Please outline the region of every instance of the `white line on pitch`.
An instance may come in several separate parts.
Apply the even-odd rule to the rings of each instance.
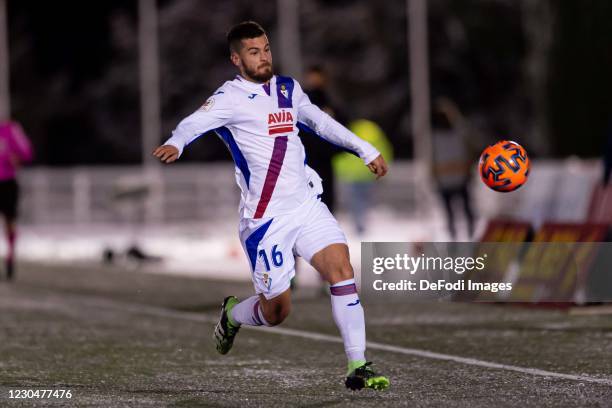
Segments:
[[[549,377],[575,381],[594,383],[612,386],[612,380],[608,379],[560,373],[533,368],[496,363],[477,359],[457,356],[418,349],[396,346],[375,342],[367,342],[367,348],[371,349],[438,360],[450,361],[463,364],[481,367],[511,371],[545,377]],[[78,298],[82,302],[94,307],[102,307],[135,313],[141,313],[155,316],[187,320],[213,324],[217,322],[217,318],[202,315],[191,312],[176,311],[159,307],[80,295],[62,295],[63,298],[68,297]],[[314,332],[278,327],[257,327],[245,326],[242,328],[258,331],[264,333],[272,333],[325,342],[342,343],[341,337]]]

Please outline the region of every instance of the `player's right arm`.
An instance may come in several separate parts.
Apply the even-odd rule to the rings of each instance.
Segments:
[[[371,172],[375,174],[377,179],[386,175],[388,171],[388,166],[384,158],[376,148],[366,141],[361,139],[345,127],[339,123],[328,114],[312,103],[309,98],[303,91],[297,82],[295,82],[297,95],[296,98],[298,102],[298,121],[302,121],[306,125],[308,130],[315,133],[324,139],[345,149],[349,152],[362,159]]]
[[[172,133],[172,136],[162,145],[158,147],[153,151],[153,155],[165,163],[171,163],[177,160],[182,154],[184,147],[206,132],[210,131],[228,124],[233,112],[233,105],[231,101],[231,96],[228,89],[223,87],[216,92],[195,112],[183,119]]]

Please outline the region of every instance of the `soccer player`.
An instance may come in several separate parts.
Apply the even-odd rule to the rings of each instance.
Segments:
[[[355,390],[364,388],[383,389],[389,387],[389,379],[375,373],[365,358],[365,325],[364,314],[357,292],[345,236],[334,217],[320,200],[322,190],[320,177],[306,163],[306,156],[297,129],[307,130],[359,156],[378,179],[387,173],[387,163],[375,148],[349,131],[316,106],[312,104],[296,80],[273,74],[270,46],[266,33],[259,24],[249,21],[233,26],[227,36],[231,60],[240,72],[234,79],[226,82],[195,112],[181,121],[170,138],[152,153],[164,163],[171,163],[179,158],[185,146],[204,133],[213,130],[227,144],[235,163],[235,176],[241,192],[239,235],[250,264],[256,295],[240,301],[234,296],[227,297],[222,304],[221,316],[214,333],[217,350],[222,354],[229,352],[241,325],[272,326],[280,324],[290,313],[290,281],[294,274],[294,253],[308,261],[330,285],[333,317],[342,336],[348,361],[346,387]]]
[[[4,219],[6,236],[8,244],[8,250],[5,262],[6,275],[8,280],[12,280],[14,275],[15,248],[16,240],[16,225],[18,201],[19,190],[17,180],[17,171],[21,163],[31,161],[32,157],[32,150],[31,145],[27,137],[18,123],[10,121],[0,122],[0,214]]]

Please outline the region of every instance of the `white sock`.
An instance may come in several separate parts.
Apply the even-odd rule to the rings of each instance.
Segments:
[[[244,300],[233,307],[231,311],[231,317],[234,322],[252,326],[262,326],[260,325],[270,326],[263,316],[263,312],[260,305],[260,299],[258,295],[255,295]]]
[[[347,357],[349,362],[358,360],[365,361],[365,325],[364,312],[358,296],[354,278],[336,283],[330,287],[331,295],[332,313],[337,326],[342,336]]]

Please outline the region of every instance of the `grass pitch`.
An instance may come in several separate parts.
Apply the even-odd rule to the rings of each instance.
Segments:
[[[477,365],[373,348],[367,353],[377,369],[391,377],[391,388],[383,393],[370,390],[355,392],[344,389],[345,358],[332,317],[329,299],[304,291],[295,293],[293,313],[281,327],[295,331],[242,329],[231,352],[226,356],[217,355],[211,337],[221,301],[225,295],[250,296],[251,285],[147,274],[140,271],[81,266],[21,265],[15,284],[0,282],[0,406],[169,406],[173,407],[330,406],[489,407],[612,406],[612,319],[608,316],[570,316],[563,311],[491,305],[434,303],[392,305],[365,304],[368,341],[408,350],[427,351],[474,359]],[[72,399],[9,399],[9,390],[61,389],[72,390]],[[478,365],[481,361],[580,376],[570,379]]]

